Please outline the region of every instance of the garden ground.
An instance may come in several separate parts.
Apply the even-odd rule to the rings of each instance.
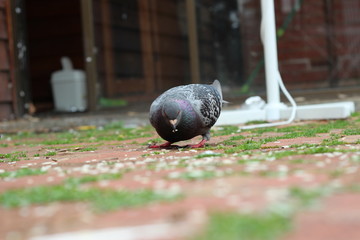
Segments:
[[[203,149],[178,148],[163,150],[154,150],[147,148],[150,143],[162,141],[151,127],[127,124],[122,121],[107,123],[75,126],[69,129],[48,129],[13,132],[4,130],[0,140],[0,239],[8,239],[175,239],[271,239],[298,240],[360,239],[360,114],[355,112],[349,120],[303,121],[280,127],[249,130],[240,130],[239,126],[213,127],[212,138]],[[196,143],[200,137],[189,142]]]

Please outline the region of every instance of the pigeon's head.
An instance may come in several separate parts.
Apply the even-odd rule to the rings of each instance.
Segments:
[[[178,102],[172,101],[167,101],[163,106],[162,110],[162,114],[168,124],[172,127],[173,131],[174,132],[178,131],[177,128],[177,127],[180,122],[182,114],[182,110]]]

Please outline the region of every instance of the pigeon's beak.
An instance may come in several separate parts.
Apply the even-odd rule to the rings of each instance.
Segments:
[[[174,120],[169,120],[171,127],[172,125],[173,131],[174,132],[178,131],[177,126],[178,120],[176,119],[172,119]]]

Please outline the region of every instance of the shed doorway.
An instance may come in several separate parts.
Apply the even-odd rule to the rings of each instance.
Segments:
[[[30,97],[36,112],[51,111],[54,107],[53,98],[50,79],[53,72],[61,69],[61,65],[60,60],[62,56],[68,56],[72,61],[74,68],[79,69],[84,69],[84,52],[82,30],[81,7],[80,1],[68,0],[57,1],[39,0],[24,0],[25,12],[26,36],[28,56],[28,76]]]

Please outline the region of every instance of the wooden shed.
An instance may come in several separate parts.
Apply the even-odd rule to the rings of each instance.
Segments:
[[[175,85],[201,82],[207,83],[218,77],[226,88],[228,96],[233,96],[264,91],[264,79],[262,63],[263,54],[260,38],[260,0],[248,1],[240,0],[30,0],[0,0],[0,120],[19,117],[27,113],[31,114],[54,109],[53,94],[51,90],[51,74],[61,68],[60,58],[66,56],[71,59],[75,68],[86,72],[88,110],[92,111],[101,108],[100,99],[123,99],[129,101],[150,101],[159,93]],[[278,32],[279,64],[285,83],[290,89],[318,91],[325,88],[359,88],[360,74],[358,66],[360,31],[359,17],[360,4],[358,0],[310,1],[300,0],[275,0]]]

